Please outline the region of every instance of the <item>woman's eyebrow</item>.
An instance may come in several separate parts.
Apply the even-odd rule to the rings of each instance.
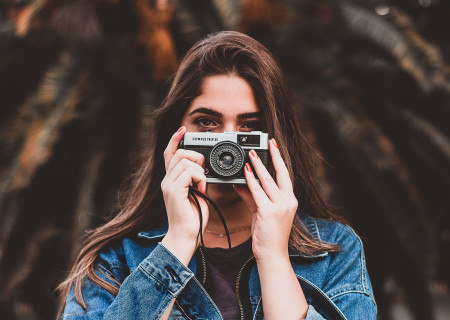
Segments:
[[[196,113],[202,113],[217,117],[223,117],[223,114],[219,112],[208,108],[201,107],[192,111],[189,115],[192,115]]]
[[[201,107],[192,111],[189,115],[192,115],[196,113],[202,113],[221,118],[223,117],[223,114],[217,111],[208,108],[202,107]],[[250,112],[246,113],[238,114],[237,117],[239,119],[258,118],[262,117],[261,116],[261,112]]]
[[[257,118],[261,118],[261,112],[250,112],[246,113],[238,114],[237,118],[240,119]]]

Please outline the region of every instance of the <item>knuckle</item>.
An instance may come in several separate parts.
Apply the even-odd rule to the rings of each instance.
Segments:
[[[183,156],[185,154],[186,150],[184,149],[177,149],[175,152],[176,155],[179,156]]]
[[[295,198],[291,200],[290,203],[289,208],[292,209],[296,209],[298,205],[298,202],[296,198]]]
[[[193,168],[189,167],[184,170],[183,175],[192,179],[193,178],[196,176],[196,172]]]
[[[184,168],[189,169],[194,171],[197,170],[203,170],[203,167],[197,163],[190,160],[190,159],[185,158],[181,160],[183,167]]]
[[[182,160],[181,158],[180,165],[185,168],[189,167],[190,162],[187,158],[183,158]]]
[[[194,159],[197,161],[199,160],[202,161],[204,160],[204,155],[201,153],[196,151],[190,150],[186,150],[189,151],[189,155]]]
[[[178,159],[180,156],[179,150],[177,150],[177,152],[176,150],[174,154],[173,152],[173,157],[174,159]]]

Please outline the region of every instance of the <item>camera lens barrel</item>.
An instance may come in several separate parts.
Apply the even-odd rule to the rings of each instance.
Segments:
[[[236,176],[241,173],[245,164],[245,153],[243,149],[237,143],[230,141],[224,141],[216,144],[210,151],[207,158],[207,161],[210,168],[216,175],[222,178],[232,178]]]

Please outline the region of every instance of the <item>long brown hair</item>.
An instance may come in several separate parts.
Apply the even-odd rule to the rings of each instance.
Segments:
[[[187,52],[174,76],[169,90],[160,107],[156,110],[153,142],[151,151],[134,175],[127,189],[121,192],[122,202],[118,202],[118,213],[111,221],[87,234],[80,252],[68,277],[58,288],[62,302],[60,312],[62,312],[70,287],[73,286],[77,302],[86,310],[81,291],[83,281],[87,278],[117,296],[119,283],[115,286],[99,278],[94,272],[96,260],[100,251],[111,244],[116,240],[133,235],[144,228],[154,227],[164,219],[166,214],[162,192],[160,186],[165,174],[165,170],[163,153],[172,135],[179,127],[184,114],[193,99],[200,94],[203,81],[207,76],[233,74],[246,80],[252,87],[256,101],[263,116],[261,128],[276,140],[283,158],[288,168],[301,211],[306,211],[309,215],[330,220],[343,220],[335,215],[319,193],[310,156],[311,150],[296,122],[290,94],[281,69],[270,52],[261,44],[249,36],[237,32],[227,31],[213,34],[196,44]],[[308,233],[300,219],[296,217],[292,227],[289,243],[291,249],[308,255],[339,250],[336,246],[321,242]]]

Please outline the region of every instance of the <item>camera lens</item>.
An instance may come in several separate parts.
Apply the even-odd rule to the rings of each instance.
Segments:
[[[232,164],[233,164],[234,160],[233,154],[229,152],[223,152],[219,157],[219,164],[223,169],[227,169],[231,168]]]
[[[231,178],[235,176],[240,173],[243,168],[244,164],[245,156],[244,150],[237,144],[231,141],[224,141],[220,142],[212,147],[208,155],[207,162],[213,174],[221,178]]]

